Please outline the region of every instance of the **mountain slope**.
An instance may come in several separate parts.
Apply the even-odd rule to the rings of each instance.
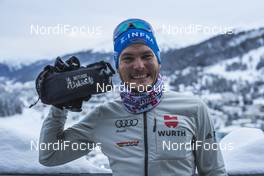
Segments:
[[[29,81],[34,80],[40,71],[47,65],[53,65],[55,60],[55,58],[51,60],[41,60],[28,65],[22,65],[18,68],[16,68],[9,66],[5,64],[0,64],[0,77],[7,77],[5,78],[11,79],[15,81],[25,82]],[[68,54],[61,56],[63,60],[67,60],[69,58],[74,55],[75,56],[79,58],[82,65],[85,65],[102,60],[106,60],[107,61],[112,62],[110,58],[111,57],[111,53],[107,53],[93,52],[90,50],[86,51],[84,51]]]
[[[258,48],[264,45],[264,28],[259,28],[261,29],[256,29],[248,31],[241,32],[228,35],[219,35],[198,44],[194,45],[184,48],[178,49],[174,49],[170,50],[162,55],[162,65],[163,69],[170,73],[171,73],[175,70],[181,70],[189,66],[198,66],[202,67],[215,64],[220,61],[232,58],[241,56],[250,51]]]

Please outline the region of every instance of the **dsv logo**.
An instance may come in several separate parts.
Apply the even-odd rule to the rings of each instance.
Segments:
[[[138,124],[138,120],[136,119],[127,119],[125,120],[116,120],[115,122],[115,126],[118,128],[123,128],[127,127],[136,126]]]

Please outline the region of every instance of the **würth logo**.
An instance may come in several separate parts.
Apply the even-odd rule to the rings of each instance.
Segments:
[[[174,116],[164,115],[164,123],[167,127],[172,128],[176,128],[177,127],[179,122],[177,116]]]

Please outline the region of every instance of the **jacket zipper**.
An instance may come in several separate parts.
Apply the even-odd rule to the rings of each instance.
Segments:
[[[153,132],[156,132],[156,118],[155,116],[154,121]]]
[[[148,176],[148,140],[147,136],[148,138],[147,131],[147,113],[145,112],[143,113],[144,125],[144,141],[145,153],[144,168],[145,176]]]

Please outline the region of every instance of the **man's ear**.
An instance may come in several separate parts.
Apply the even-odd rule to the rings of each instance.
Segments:
[[[161,70],[161,64],[159,64],[158,67],[158,74],[160,74]]]

